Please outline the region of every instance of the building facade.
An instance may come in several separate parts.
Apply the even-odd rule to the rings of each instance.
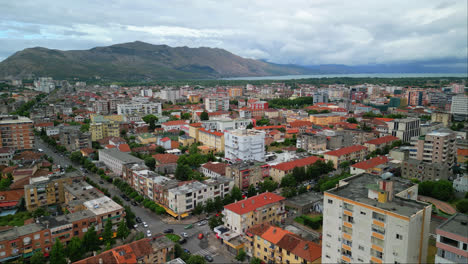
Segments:
[[[124,152],[122,152],[115,148],[109,149],[99,149],[99,161],[103,162],[111,171],[117,175],[122,175],[124,165],[131,164],[144,164],[144,161]]]
[[[118,104],[117,107],[117,113],[120,115],[137,115],[142,116],[150,114],[157,115],[161,115],[162,113],[162,108],[161,103],[131,103],[129,104]]]
[[[468,96],[462,95],[459,95],[452,97],[451,112],[455,121],[464,121],[468,120]]]
[[[410,151],[410,158],[415,159],[426,162],[433,163],[442,163],[452,167],[456,161],[456,148],[455,144],[456,138],[456,133],[448,129],[443,129],[435,131],[429,133],[424,136],[421,136],[412,140],[412,148]]]
[[[16,150],[31,149],[35,148],[34,147],[33,121],[26,117],[9,115],[0,115],[0,147],[7,147]]]
[[[326,152],[324,153],[324,157],[327,162],[332,161],[334,165],[335,169],[337,169],[339,165],[343,162],[348,161],[361,161],[365,159],[365,157],[368,153],[367,147],[359,145],[352,145],[354,146],[347,147],[332,151]]]
[[[468,263],[468,233],[466,232],[467,228],[468,219],[468,215],[460,213],[457,213],[436,228],[436,233],[437,237],[436,241],[437,253],[435,257],[435,263]]]
[[[224,136],[225,148],[225,158],[232,161],[243,160],[248,161],[253,160],[262,162],[265,161],[265,132],[253,129],[240,129],[236,130],[232,130],[225,132]]]
[[[451,168],[446,164],[442,163],[438,163],[426,162],[414,159],[407,159],[402,162],[401,169],[401,173],[402,177],[409,179],[417,179],[421,181],[425,181],[432,180],[430,181],[438,180],[442,180],[442,179],[446,180],[452,175]]]
[[[420,135],[420,119],[418,118],[407,118],[403,119],[395,119],[391,121],[387,122],[387,123],[389,130],[389,134],[393,136],[397,137],[404,142],[410,142],[412,137],[416,137]]]
[[[229,97],[217,97],[219,96],[213,97],[207,97],[204,99],[204,103],[205,109],[207,112],[228,111],[229,109]]]

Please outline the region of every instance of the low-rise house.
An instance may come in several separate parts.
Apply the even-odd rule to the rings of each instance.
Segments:
[[[161,127],[165,130],[163,131],[175,130],[173,129],[180,130],[182,129],[182,126],[185,126],[189,123],[185,120],[176,120],[174,121],[169,121],[161,124]]]
[[[2,215],[13,214],[17,211],[16,210],[19,206],[22,199],[24,195],[24,191],[22,190],[9,190],[5,191],[0,191],[0,212]]]
[[[168,150],[166,149],[170,149],[172,148],[171,139],[168,137],[164,137],[162,138],[158,138],[157,140],[157,144],[161,146],[165,149]]]
[[[157,172],[166,173],[174,173],[176,169],[177,166],[178,156],[174,154],[156,154],[152,156],[155,159],[156,163],[155,169]]]
[[[372,152],[378,149],[382,149],[386,147],[387,146],[391,146],[393,142],[400,140],[398,139],[400,138],[390,135],[386,136],[385,136],[368,141],[364,143],[364,146],[367,147],[369,152]]]
[[[186,147],[192,145],[194,142],[195,144],[195,138],[192,137],[188,135],[183,134],[185,135],[180,135],[178,139],[178,141],[180,145]]]
[[[295,160],[287,162],[285,162],[275,165],[271,166],[270,171],[270,177],[275,181],[279,183],[281,183],[282,178],[286,175],[292,172],[295,167],[307,167],[312,165],[318,161],[323,159],[315,156],[311,156],[309,157]]]
[[[251,185],[256,186],[263,181],[264,178],[270,176],[270,165],[266,164],[267,163],[253,162],[240,161],[229,165],[226,167],[225,176],[234,180],[234,185],[241,189],[241,190],[246,189]]]
[[[158,138],[157,137],[157,136],[151,133],[142,133],[137,135],[136,141],[140,144],[145,144],[143,145],[154,143],[156,143]]]
[[[353,146],[342,148],[337,150],[331,151],[324,153],[324,157],[327,162],[332,161],[334,165],[335,169],[338,168],[339,164],[340,164],[346,161],[354,161],[352,160],[359,161],[364,160],[365,157],[368,153],[367,147],[359,145],[353,145]]]
[[[354,164],[350,166],[350,171],[352,175],[363,173],[370,173],[378,166],[384,164],[388,162],[388,158],[385,156],[378,156],[371,159],[362,161]]]
[[[0,148],[0,165],[8,165],[13,158],[15,152],[13,149],[5,147],[1,147],[3,148]]]
[[[203,173],[206,177],[213,178],[217,178],[223,176],[225,176],[226,170],[226,168],[228,164],[219,162],[210,162],[203,164],[200,168],[201,173]]]

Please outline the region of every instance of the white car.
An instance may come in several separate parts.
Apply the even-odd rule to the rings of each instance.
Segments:
[[[188,234],[186,232],[182,232],[181,235],[182,237],[187,238],[188,238]]]
[[[151,231],[149,230],[147,230],[147,233],[151,233]]]
[[[153,235],[151,233],[147,233],[147,237],[151,237]]]
[[[138,226],[138,224],[134,224],[134,228],[137,228]]]
[[[148,226],[146,222],[144,222],[142,223],[145,228],[149,227]]]

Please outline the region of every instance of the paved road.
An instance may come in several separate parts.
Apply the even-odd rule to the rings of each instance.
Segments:
[[[449,204],[445,202],[438,200],[434,198],[420,195],[418,195],[418,200],[419,200],[431,203],[435,205],[435,207],[441,210],[445,213],[450,214],[454,214],[457,212],[455,208]]]
[[[193,254],[204,255],[209,254],[213,256],[215,263],[228,263],[232,262],[232,259],[223,255],[218,253],[214,248],[208,245],[208,239],[210,239],[214,236],[208,225],[200,226],[194,223],[193,228],[185,230],[184,227],[188,224],[167,224],[162,221],[159,216],[144,207],[131,205],[130,202],[125,201],[122,199],[124,204],[129,206],[135,214],[148,224],[148,228],[144,228],[140,223],[136,230],[143,232],[146,236],[147,230],[150,230],[152,235],[159,233],[163,233],[164,230],[171,228],[174,230],[174,233],[180,235],[182,231],[188,233],[187,243],[183,244],[182,247],[188,249]],[[39,148],[43,150],[45,154],[53,158],[55,164],[61,165],[62,167],[66,167],[70,165],[74,166],[76,169],[80,169],[81,166],[72,163],[66,156],[54,152],[53,149],[48,147],[40,138],[36,137],[36,148]],[[108,189],[111,195],[120,197],[121,193],[119,189],[106,181],[102,181],[103,183],[99,183],[101,180],[99,176],[93,173],[86,173],[86,176],[96,183],[105,188]],[[209,238],[207,239],[199,240],[197,237],[199,233],[211,234]]]

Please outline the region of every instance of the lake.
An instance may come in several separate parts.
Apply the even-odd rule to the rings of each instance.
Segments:
[[[240,77],[224,78],[221,80],[287,80],[298,79],[321,78],[340,78],[344,77],[355,78],[400,78],[423,77],[451,77],[468,78],[468,73],[380,73],[368,74],[364,73],[362,74],[328,74],[306,75],[294,75],[274,76],[252,77]]]

